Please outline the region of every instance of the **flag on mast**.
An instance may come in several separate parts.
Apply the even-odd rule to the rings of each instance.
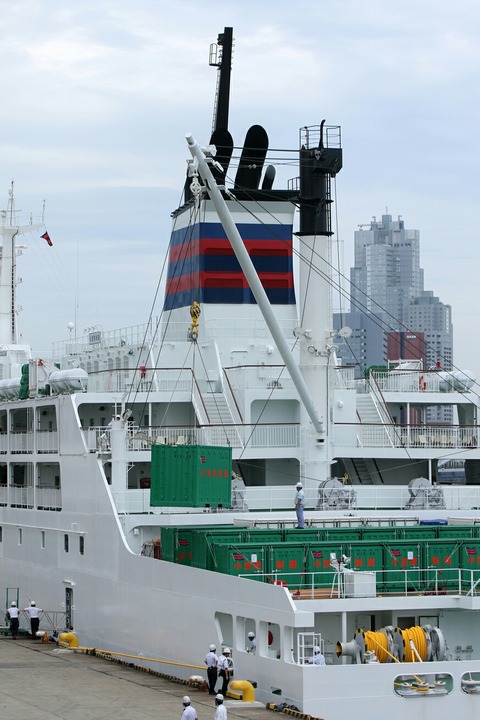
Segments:
[[[41,238],[46,240],[46,241],[49,246],[53,246],[53,244],[47,231],[41,236]]]

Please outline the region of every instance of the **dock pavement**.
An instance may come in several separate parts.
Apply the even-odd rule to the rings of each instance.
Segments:
[[[21,637],[14,641],[8,636],[1,636],[0,641],[0,716],[6,720],[180,720],[183,709],[182,702],[183,695],[189,695],[200,720],[213,720],[215,712],[214,698],[205,692],[91,655],[61,648],[52,642],[46,644],[36,639]],[[283,715],[275,714],[259,703],[252,704],[226,699],[228,720],[272,720]]]

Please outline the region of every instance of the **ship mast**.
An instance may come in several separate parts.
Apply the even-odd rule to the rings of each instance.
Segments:
[[[16,286],[17,282],[16,275],[16,240],[18,236],[39,228],[43,227],[43,214],[41,223],[37,224],[32,223],[22,226],[16,224],[16,215],[19,211],[15,209],[14,185],[12,181],[6,210],[1,211],[2,223],[2,228],[1,232],[3,241],[0,264],[0,345],[14,345],[18,344],[16,324]]]
[[[218,68],[217,84],[214,108],[212,134],[217,130],[228,130],[229,102],[232,55],[233,39],[233,27],[225,27],[224,32],[218,35],[217,43],[212,43],[210,47],[209,60],[209,65]]]

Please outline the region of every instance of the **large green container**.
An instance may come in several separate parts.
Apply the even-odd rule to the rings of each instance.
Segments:
[[[207,531],[203,533],[203,539],[200,532],[196,533],[196,539],[199,549],[198,554],[203,556],[203,565],[196,566],[211,570],[217,570],[215,548],[216,545],[224,544],[240,546],[244,543],[247,538],[245,529],[239,528],[234,528],[226,529],[223,530],[219,529],[212,532]]]
[[[306,587],[311,588],[313,586],[327,594],[331,592],[333,584],[336,579],[338,574],[331,568],[330,563],[331,555],[335,555],[339,560],[343,554],[348,554],[349,548],[348,543],[330,542],[325,542],[309,543],[306,554],[306,572],[305,581]]]
[[[151,506],[210,507],[231,507],[231,447],[180,445],[176,446],[152,444],[150,502]]]
[[[452,589],[459,588],[460,579],[459,574],[459,570],[462,560],[462,544],[454,539],[442,539],[427,542],[423,544],[423,559],[425,570],[425,592],[430,593],[440,593]]]
[[[196,530],[196,526],[175,527],[162,527],[160,533],[162,559],[171,562],[187,565],[193,565],[193,534]]]
[[[160,527],[161,551],[163,560],[176,563],[192,565],[196,567],[204,567],[201,562],[202,552],[204,558],[205,552],[201,547],[201,543],[196,540],[203,535],[210,535],[216,532],[220,532],[224,534],[230,534],[236,538],[241,530],[241,528],[228,525],[210,525],[206,526],[192,525],[186,525],[184,526],[168,526]]]
[[[434,525],[430,526],[426,525],[416,525],[412,526],[406,526],[402,528],[398,528],[398,532],[397,537],[402,537],[406,540],[415,539],[435,539],[437,536],[437,531],[439,526]]]
[[[251,528],[245,533],[247,542],[263,543],[268,544],[277,542],[281,542],[285,539],[285,529],[267,528]]]
[[[440,539],[452,539],[454,538],[461,539],[478,538],[478,533],[477,526],[470,525],[462,526],[450,526],[438,526],[437,531],[437,537]]]
[[[468,591],[471,587],[480,577],[480,540],[476,539],[472,539],[470,540],[464,540],[460,552],[460,561],[462,569],[462,589]]]
[[[389,527],[367,527],[362,529],[362,540],[367,540],[371,542],[391,541],[403,537],[403,528]]]
[[[409,540],[394,540],[382,543],[383,547],[383,563],[385,572],[382,583],[383,591],[387,593],[392,592],[403,592],[406,590],[410,592],[420,592],[423,586],[423,577],[420,571],[422,567],[422,549],[423,543],[417,539]]]
[[[384,566],[383,551],[383,546],[369,541],[361,541],[350,543],[346,555],[352,559],[348,566],[351,570],[367,572],[371,572],[375,571],[379,572],[383,571]]]
[[[286,528],[284,531],[286,542],[292,542],[307,543],[316,542],[324,540],[325,530],[324,528],[305,528],[300,530],[295,528]]]
[[[266,549],[268,564],[269,581],[277,583],[286,583],[290,590],[295,590],[304,587],[305,583],[306,547],[300,543],[292,542],[271,543]]]
[[[331,541],[339,542],[348,542],[361,540],[362,534],[362,528],[359,527],[355,528],[346,528],[341,527],[337,528],[325,528],[323,537],[325,541],[333,542]]]
[[[219,572],[231,575],[240,576],[247,576],[252,579],[257,579],[261,581],[266,581],[265,571],[266,567],[265,550],[263,545],[254,543],[224,544],[217,544],[213,543],[211,547],[214,560],[214,569]]]

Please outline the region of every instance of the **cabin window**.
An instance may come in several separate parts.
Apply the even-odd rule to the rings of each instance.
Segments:
[[[442,673],[428,674],[428,682],[424,675],[400,675],[395,677],[393,688],[396,695],[400,697],[420,697],[424,698],[444,696],[450,694],[453,689],[453,678],[449,673]],[[475,681],[471,681],[470,677],[476,675],[480,677],[480,673],[467,673],[462,677],[461,684],[463,692],[470,693],[471,687],[475,687]]]
[[[45,531],[42,530],[41,533],[41,549],[45,549],[46,536]]]
[[[217,632],[222,648],[226,646],[231,648],[235,646],[233,642],[233,620],[232,615],[224,613],[218,612],[215,615],[215,621],[217,628]],[[218,651],[220,648],[216,647]]]
[[[18,528],[18,544],[20,547],[23,543],[23,530],[22,528]]]
[[[262,621],[259,625],[259,630],[257,640],[257,652],[262,656],[274,659],[280,659],[281,655],[280,628],[279,624]]]
[[[480,691],[480,672],[467,672],[462,675],[461,680],[461,688],[464,693],[471,694],[478,694]]]
[[[236,621],[237,625],[237,642],[236,649],[242,651],[246,652],[251,650],[252,643],[248,636],[251,631],[255,636],[257,635],[256,628],[256,624],[254,619],[242,617],[238,616]]]
[[[3,540],[3,528],[4,527],[0,526],[0,542],[4,541]]]
[[[79,536],[79,551],[80,555],[84,555],[84,548],[85,544],[84,539],[85,541],[84,536]]]
[[[69,538],[68,534],[65,534],[64,537],[64,550],[67,554],[69,551]]]

